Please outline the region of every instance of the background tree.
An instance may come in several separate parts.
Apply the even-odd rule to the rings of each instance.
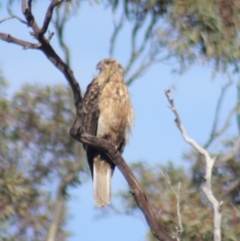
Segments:
[[[113,56],[117,47],[117,41],[127,20],[132,24],[131,51],[128,62],[125,67],[127,74],[127,80],[129,84],[143,73],[145,69],[155,63],[177,59],[181,67],[177,70],[183,71],[192,64],[208,62],[215,70],[230,71],[235,70],[237,76],[238,67],[237,62],[239,45],[237,40],[238,28],[238,4],[230,1],[209,1],[205,4],[200,1],[191,2],[191,1],[172,2],[160,1],[124,1],[123,5],[118,1],[107,1],[110,7],[119,16],[117,11],[122,12],[119,21],[115,20],[115,28],[111,40],[110,52]],[[238,134],[227,139],[225,138],[229,121],[236,116],[239,125],[239,86],[238,81],[234,81],[238,94],[238,99],[236,104],[229,113],[223,126],[219,128],[219,115],[223,102],[224,95],[228,89],[227,85],[223,89],[219,99],[214,122],[210,137],[206,142],[205,147],[212,152],[217,153],[214,143],[222,143],[218,148],[221,154],[218,163],[219,167],[214,173],[215,183],[214,187],[223,197],[228,207],[224,207],[224,212],[229,214],[230,219],[223,220],[224,237],[235,240],[239,232],[233,228],[239,224],[238,210],[239,192],[238,170],[239,150],[239,141]],[[201,206],[205,201],[202,196],[197,195],[199,187],[203,180],[203,163],[201,157],[193,153],[186,153],[185,158],[193,162],[193,175],[187,175],[182,171],[178,172],[174,167],[166,169],[175,174],[169,175],[173,186],[175,182],[185,179],[184,187],[186,191],[182,196],[188,205],[182,204],[182,216],[192,218],[192,212],[188,214],[189,206],[188,200],[195,196],[196,202],[192,207]],[[166,185],[164,176],[150,172],[143,164],[140,171],[136,168],[139,178],[145,180],[145,171],[150,178],[149,184],[142,183],[147,190],[151,190],[149,194],[153,198],[151,203],[155,201],[152,205],[157,211],[165,195],[167,200],[176,201],[169,187],[161,189],[160,185]],[[210,213],[204,210],[195,213],[196,224],[193,229],[187,229],[187,223],[183,220],[185,227],[184,238],[207,239],[211,237],[209,225],[212,219]],[[79,5],[67,5],[60,5],[54,20],[57,35],[60,45],[64,49],[66,63],[70,63],[70,55],[64,39],[64,26],[76,8],[71,8]],[[176,216],[176,211],[168,210],[166,202],[164,202],[164,215],[166,212],[166,225],[170,232],[174,228],[173,221]],[[129,195],[124,194],[125,200],[129,208],[128,212],[133,211],[128,199]],[[160,200],[154,195],[160,191],[164,194]],[[206,220],[206,228],[201,220]],[[192,195],[189,194],[190,190],[194,190]],[[22,103],[28,103],[25,98]],[[174,182],[174,176],[179,178]],[[161,182],[154,182],[160,178]]]
[[[2,225],[1,230],[2,238],[6,238],[10,240],[41,240],[49,234],[52,227],[59,226],[60,230],[56,233],[58,240],[65,240],[67,234],[64,229],[64,221],[66,217],[65,200],[67,190],[66,188],[67,184],[74,185],[85,181],[88,176],[85,167],[85,163],[80,160],[76,159],[74,147],[75,143],[72,138],[68,135],[68,129],[66,124],[74,120],[67,89],[62,86],[45,87],[31,86],[24,86],[20,91],[16,93],[10,101],[2,96],[1,101],[1,119],[4,120],[1,124],[1,183],[1,220],[8,220],[7,225]],[[78,175],[75,174],[77,170]]]

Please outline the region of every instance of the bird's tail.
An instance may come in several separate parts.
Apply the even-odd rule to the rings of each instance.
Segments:
[[[111,166],[107,161],[101,160],[100,156],[98,156],[94,158],[93,167],[93,176],[94,194],[94,198],[97,205],[97,206],[102,207],[110,203],[111,197],[111,178],[113,170]]]

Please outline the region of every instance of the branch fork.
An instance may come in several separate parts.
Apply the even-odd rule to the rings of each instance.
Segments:
[[[203,155],[204,158],[206,163],[205,176],[205,182],[202,187],[202,190],[206,197],[208,201],[212,204],[214,213],[214,231],[213,229],[214,237],[214,241],[221,241],[221,221],[222,209],[221,207],[223,202],[221,201],[219,202],[215,197],[212,191],[211,183],[212,175],[212,171],[215,161],[216,157],[212,158],[210,157],[209,153],[196,142],[193,139],[189,138],[181,122],[180,117],[174,103],[173,99],[171,95],[171,90],[169,89],[165,91],[165,94],[170,104],[170,108],[176,117],[175,122],[184,140],[191,146],[199,153]]]

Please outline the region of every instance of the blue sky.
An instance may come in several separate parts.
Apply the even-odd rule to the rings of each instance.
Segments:
[[[207,140],[211,129],[218,97],[222,87],[228,80],[225,75],[218,75],[212,80],[212,69],[208,67],[194,66],[183,75],[172,74],[173,65],[159,64],[151,67],[142,77],[137,79],[129,88],[135,112],[135,124],[129,144],[124,151],[124,157],[127,162],[143,160],[150,164],[165,163],[170,160],[179,165],[187,165],[182,161],[181,154],[191,148],[182,140],[179,132],[174,123],[174,117],[170,110],[164,93],[165,89],[174,85],[173,96],[184,126],[191,137],[201,144]],[[76,77],[84,92],[87,85],[97,73],[95,66],[100,60],[109,56],[109,42],[113,27],[111,11],[98,4],[90,5],[87,1],[83,1],[78,15],[73,17],[67,25],[65,39],[70,48],[72,68]],[[143,216],[136,217],[114,216],[96,220],[96,212],[92,195],[92,184],[90,180],[86,185],[71,190],[72,197],[68,204],[70,217],[67,226],[74,235],[68,240],[72,241],[83,240],[92,241],[97,239],[102,240],[108,240],[143,241],[148,228]],[[40,51],[32,50],[24,50],[20,47],[0,41],[0,65],[6,78],[10,84],[9,94],[13,93],[25,83],[34,83],[43,85],[61,83],[66,85],[66,81],[62,75],[46,58]],[[130,34],[131,26],[127,24],[117,42],[116,52],[114,56],[123,66],[127,63],[130,47]],[[14,20],[0,24],[0,32],[4,32],[29,41],[33,41],[29,33],[32,30]],[[220,124],[222,124],[225,117],[236,102],[236,91],[233,85],[227,93],[221,113]],[[127,188],[127,183],[117,169],[113,178],[113,192]],[[42,23],[48,0],[43,0],[32,9],[38,22]],[[235,119],[232,119],[228,136],[237,133]],[[53,36],[52,45],[60,56],[63,56],[57,42]],[[20,0],[15,7],[15,13],[21,16]],[[220,141],[213,145],[213,151],[219,152]],[[1,18],[8,15],[2,8],[0,14]],[[54,29],[50,25],[50,30]]]

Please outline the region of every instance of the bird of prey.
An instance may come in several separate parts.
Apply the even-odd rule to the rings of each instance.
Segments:
[[[104,59],[97,64],[97,69],[99,69],[99,73],[88,86],[83,101],[84,108],[83,121],[83,132],[102,138],[112,143],[120,153],[122,153],[127,142],[129,133],[130,133],[134,118],[133,110],[128,90],[124,80],[124,71],[121,65],[113,59]],[[115,167],[114,163],[110,160],[101,152],[89,146],[84,145],[85,148],[93,182],[94,196],[95,201],[98,206],[102,207],[110,203],[111,195],[111,177]]]

